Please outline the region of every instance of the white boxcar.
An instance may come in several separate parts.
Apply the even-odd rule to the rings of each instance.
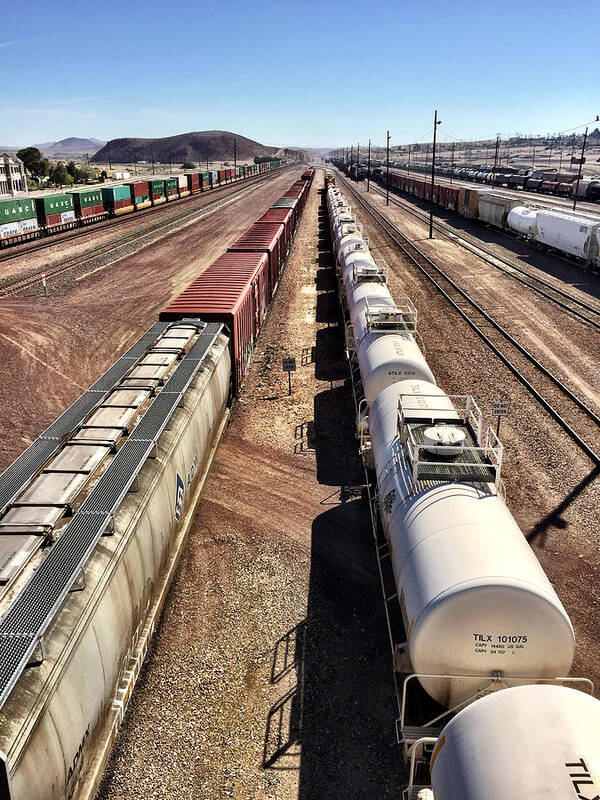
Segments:
[[[591,263],[598,259],[598,232],[600,228],[600,217],[586,215],[555,209],[540,209],[537,213],[537,233],[535,237],[536,241]]]
[[[370,407],[368,425],[376,469],[382,522],[390,547],[394,574],[408,639],[408,649],[413,670],[420,675],[470,676],[474,678],[447,677],[421,678],[420,683],[434,699],[449,708],[489,685],[495,672],[500,672],[509,686],[526,677],[554,678],[568,674],[574,654],[574,635],[570,620],[536,557],[493,484],[442,482],[413,484],[411,465],[398,435],[398,410],[400,397],[408,398],[406,417],[420,419],[445,409],[445,416],[453,416],[454,405],[441,389],[428,382],[411,380],[393,384],[377,395]]]
[[[507,800],[511,798],[525,798],[529,800],[572,799],[591,800],[600,796],[600,701],[579,691],[561,686],[533,685],[509,689],[486,696],[461,711],[442,731],[432,755],[432,783],[435,800]]]
[[[115,514],[115,533],[102,538],[85,564],[85,581],[80,590],[69,593],[44,635],[46,654],[41,665],[23,671],[0,713],[0,796],[8,800],[91,800],[119,725],[173,573],[198,496],[200,484],[224,421],[230,383],[230,359],[227,338],[219,333],[192,385],[185,391],[185,405],[178,407],[158,440],[155,458],[147,458],[138,475],[137,491],[126,494]],[[93,415],[113,414],[119,407],[102,408]],[[158,353],[148,360],[150,366],[162,357]],[[147,376],[148,365],[140,370]]]

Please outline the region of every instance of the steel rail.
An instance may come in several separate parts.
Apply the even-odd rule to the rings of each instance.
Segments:
[[[535,357],[518,342],[439,267],[415,245],[392,223],[344,179],[340,177],[342,182],[373,219],[396,245],[437,289],[477,334],[500,359],[538,402],[580,448],[596,465],[600,465],[600,455],[581,437],[555,408],[531,383],[519,369],[500,349],[448,293],[435,278],[409,251],[401,239],[410,247],[436,272],[445,280],[521,353],[540,371],[550,380],[599,427],[600,417],[592,410]]]
[[[545,286],[550,290],[600,317],[600,310],[559,288],[542,278],[533,275],[526,270],[502,257],[478,243],[471,242],[462,235],[455,232],[446,223],[434,222],[434,228],[445,236],[493,267],[526,286],[588,324],[600,330],[600,322],[591,319],[577,309],[572,308],[565,303],[549,294],[545,290],[512,273],[516,271]],[[426,215],[411,207],[409,203],[404,203],[398,197],[392,196],[392,202],[421,221],[427,221]],[[383,197],[383,191],[377,186],[376,193]],[[492,261],[492,259],[504,263],[508,269]],[[489,258],[480,254],[478,250],[486,254]]]

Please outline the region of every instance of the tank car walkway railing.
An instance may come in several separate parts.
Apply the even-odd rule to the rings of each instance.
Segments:
[[[85,418],[95,406],[99,404],[143,355],[151,344],[166,330],[170,323],[166,322],[157,322],[86,391],[34,441],[0,476],[0,513],[13,501],[23,486],[31,480],[48,459],[52,456],[71,433]]]
[[[30,663],[38,644],[43,643],[43,636],[87,562],[101,537],[114,525],[114,513],[132,485],[193,380],[222,328],[221,323],[207,323],[195,343],[143,415],[137,425],[55,544],[51,546],[47,556],[19,594],[0,623],[0,706],[4,703],[26,666]],[[132,359],[138,360],[141,355],[170,323],[158,323],[88,391],[96,391],[94,405],[99,401],[98,392],[106,393],[133,365]],[[66,414],[73,413],[69,420],[69,434],[91,408],[83,412],[75,403],[44,435],[51,431],[56,438],[53,451],[62,439],[55,436],[58,431],[65,437]]]

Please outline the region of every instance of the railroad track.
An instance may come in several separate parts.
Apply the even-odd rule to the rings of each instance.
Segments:
[[[517,264],[499,255],[479,243],[457,232],[443,222],[435,221],[434,228],[462,248],[478,256],[481,260],[549,300],[564,310],[589,325],[600,331],[600,306],[596,307],[567,292],[541,277],[534,275]],[[428,223],[429,217],[427,213],[416,208],[408,202],[404,202],[396,196],[390,194],[390,200],[396,205],[414,216],[421,221]],[[385,197],[385,192],[375,185],[375,193]]]
[[[340,182],[395,245],[435,287],[438,291],[504,364],[534,398],[596,466],[600,466],[600,455],[595,444],[591,444],[588,440],[591,434],[597,439],[600,432],[600,416],[572,391],[520,343],[445,272],[414,244],[374,206],[356,190],[340,175]],[[558,403],[564,404],[564,409],[558,410]],[[539,383],[535,387],[532,380]]]
[[[115,260],[126,255],[119,256],[118,251],[138,241],[144,247],[143,240],[148,237],[151,241],[154,234],[160,230],[165,235],[187,223],[197,221],[213,213],[229,203],[246,195],[259,185],[273,177],[272,173],[267,173],[250,182],[245,182],[235,191],[228,193],[224,196],[220,195],[210,202],[194,208],[183,210],[182,213],[170,218],[166,221],[154,218],[152,223],[121,237],[117,240],[94,249],[92,255],[88,252],[68,258],[45,270],[47,280],[57,277],[85,263],[89,272],[94,272],[94,262],[112,253],[117,254]],[[40,269],[36,268],[23,275],[0,279],[0,297],[6,297],[17,294],[29,288],[40,285]],[[118,220],[132,219],[128,214]]]

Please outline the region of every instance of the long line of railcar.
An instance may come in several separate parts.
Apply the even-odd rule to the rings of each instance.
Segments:
[[[161,204],[256,176],[286,166],[285,160],[278,159],[273,161],[218,170],[212,170],[181,174],[170,177],[128,182],[106,186],[94,186],[74,191],[43,195],[34,197],[27,196],[0,200],[0,247],[5,247],[98,222],[109,217],[114,217]]]
[[[433,187],[433,204],[457,213],[462,216],[509,232],[538,246],[547,248],[577,260],[596,269],[600,269],[600,216],[590,211],[575,211],[564,206],[536,206],[532,197],[521,198],[502,193],[490,187],[485,188],[444,182],[437,180]],[[389,188],[429,203],[431,197],[431,179],[391,171],[389,178]],[[387,174],[380,169],[375,169],[372,178],[383,185],[387,185]]]
[[[307,170],[269,211],[166,308],[158,321],[0,476],[0,797],[4,800],[59,800],[92,798],[122,720],[183,545],[205,475],[225,421],[230,400],[239,392],[257,338],[275,294],[294,233],[306,201],[313,171]]]
[[[492,428],[484,429],[483,417],[473,397],[447,394],[437,383],[418,343],[417,309],[408,298],[393,298],[388,288],[386,264],[373,258],[356,215],[331,177],[325,184],[341,302],[347,320],[346,339],[356,400],[358,433],[369,484],[373,491],[374,520],[385,538],[377,558],[389,560],[396,594],[383,593],[399,614],[400,641],[389,626],[395,669],[401,676],[399,735],[410,776],[406,797],[433,791],[436,800],[497,800],[511,796],[566,798],[578,793],[580,798],[595,798],[600,788],[600,701],[564,684],[591,685],[587,680],[568,677],[574,654],[574,633],[568,616],[542,568],[504,502],[500,488],[503,447]],[[432,701],[436,711],[425,714]]]

